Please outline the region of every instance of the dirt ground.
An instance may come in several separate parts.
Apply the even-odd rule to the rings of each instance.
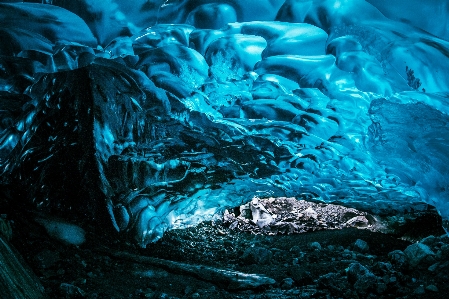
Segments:
[[[427,298],[449,298],[448,266],[442,260],[431,271],[427,268],[411,269],[394,262],[389,254],[395,250],[403,250],[412,243],[389,235],[355,228],[319,231],[287,235],[272,235],[254,234],[233,230],[221,222],[205,222],[196,227],[169,231],[159,241],[144,248],[140,248],[125,242],[111,242],[104,236],[87,233],[87,241],[80,246],[67,245],[48,237],[44,229],[32,221],[17,217],[13,222],[13,237],[11,241],[41,281],[49,298]],[[361,265],[375,276],[366,288],[351,279],[351,268]],[[230,276],[222,275],[223,269],[232,275],[259,274],[254,285],[236,285]],[[449,242],[448,238],[443,236],[431,240],[440,248]],[[358,240],[363,240],[370,248],[362,250],[355,245]],[[165,263],[166,259],[178,263],[173,265]]]

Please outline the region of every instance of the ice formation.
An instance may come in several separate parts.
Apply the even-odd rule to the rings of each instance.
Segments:
[[[0,4],[2,43],[0,60],[0,160],[2,185],[26,204],[50,213],[96,221],[143,245],[159,239],[165,230],[197,223],[229,207],[239,206],[257,196],[293,196],[304,199],[339,203],[374,213],[404,213],[418,201],[435,205],[447,224],[449,217],[449,110],[447,70],[449,66],[449,45],[441,29],[430,30],[419,13],[406,10],[402,19],[387,1],[340,0],[228,1],[224,4],[211,1],[137,1],[132,8],[127,1],[108,1],[108,9],[95,2],[53,0],[52,4],[18,3]],[[447,17],[446,11],[429,0],[425,7]]]

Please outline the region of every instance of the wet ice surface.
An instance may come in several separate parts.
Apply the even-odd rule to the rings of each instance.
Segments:
[[[435,206],[446,221],[449,217],[448,196],[449,179],[447,78],[445,74],[448,67],[448,42],[407,23],[389,19],[367,1],[323,1],[270,1],[259,3],[254,11],[248,8],[254,1],[232,1],[225,5],[203,1],[193,8],[191,1],[166,1],[158,5],[147,4],[148,14],[133,19],[134,12],[124,4],[110,7],[116,17],[121,9],[129,30],[111,42],[119,33],[114,27],[98,21],[85,25],[81,19],[61,8],[31,4],[2,4],[0,8],[7,17],[11,9],[29,11],[14,28],[6,27],[2,34],[16,46],[9,48],[6,42],[1,48],[1,111],[0,162],[2,166],[2,183],[28,203],[45,211],[69,217],[79,216],[97,221],[144,246],[160,238],[167,229],[183,227],[212,218],[229,207],[239,206],[257,196],[293,196],[299,199],[339,203],[375,214],[394,214],[427,207],[415,203],[424,201]],[[159,21],[142,30],[134,23],[156,15]],[[25,29],[25,22],[40,17],[45,25]],[[75,12],[79,8],[52,1]],[[55,12],[66,17],[60,20],[50,14]],[[101,45],[93,44],[93,35]]]

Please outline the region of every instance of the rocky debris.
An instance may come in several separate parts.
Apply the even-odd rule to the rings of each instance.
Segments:
[[[291,289],[294,285],[294,280],[291,278],[286,278],[282,280],[281,288],[284,289]]]
[[[418,295],[424,295],[425,293],[425,289],[423,285],[419,285],[414,291],[413,294]]]
[[[317,283],[318,281],[318,287],[321,288],[325,288],[330,290],[332,294],[340,294],[342,290],[342,286],[344,286],[343,277],[340,275],[336,273],[331,272],[326,274],[319,277]]]
[[[362,253],[366,253],[370,250],[369,249],[368,243],[360,239],[357,239],[353,246],[354,251],[356,251]]]
[[[373,288],[377,282],[377,277],[372,273],[365,267],[359,263],[356,262],[349,265],[347,269],[347,277],[348,281],[353,287],[356,292],[360,294],[364,294],[367,293],[369,289]]]
[[[121,298],[215,298],[220,299],[239,298],[243,299],[334,298],[350,299],[361,298],[377,299],[442,298],[448,293],[447,276],[449,272],[449,260],[441,258],[446,256],[449,243],[449,237],[435,235],[422,239],[419,243],[430,248],[434,254],[434,262],[425,269],[426,261],[414,268],[408,266],[408,258],[404,252],[412,243],[383,234],[353,228],[338,230],[319,230],[312,233],[272,235],[248,233],[232,229],[220,222],[208,222],[195,227],[170,231],[159,241],[143,249],[120,245],[103,248],[98,248],[90,243],[77,247],[52,240],[40,229],[36,235],[39,239],[26,247],[28,261],[40,278],[50,298],[74,298],[60,288],[62,283],[76,287],[85,293],[86,299]],[[59,257],[52,263],[46,262],[43,268],[38,261],[42,256],[49,258],[52,254]],[[28,239],[14,233],[18,245]],[[365,243],[369,246],[367,251],[363,250]],[[348,214],[348,220],[356,217]],[[248,215],[252,214],[248,205]]]
[[[314,250],[318,250],[318,251],[322,249],[322,248],[319,242],[313,242],[309,244],[309,248],[313,249]]]
[[[416,243],[407,247],[404,251],[404,253],[408,261],[409,266],[412,268],[427,268],[435,262],[435,253],[431,250],[429,246],[421,243]]]
[[[273,235],[278,234],[286,234],[301,233],[318,230],[329,229],[340,229],[348,227],[359,227],[368,228],[375,222],[374,217],[365,212],[337,205],[311,202],[294,198],[279,197],[277,198],[259,198],[255,197],[250,202],[231,211],[229,210],[225,211],[223,218],[224,223],[234,230],[247,231],[254,233]]]
[[[407,264],[407,259],[403,251],[399,250],[394,250],[388,254],[390,261],[396,268],[401,269],[405,268]]]
[[[437,258],[441,260],[449,260],[449,244],[445,244],[440,247],[440,248],[437,252]]]
[[[262,247],[250,247],[245,250],[245,251],[241,258],[242,261],[249,264],[269,264],[273,255],[272,251]]]
[[[441,235],[445,233],[444,229],[442,227],[443,220],[434,206],[421,202],[410,203],[406,213],[395,215],[375,215],[376,221],[374,226],[376,231],[382,232],[388,234],[408,240],[412,242],[416,242],[425,238],[431,235]]]

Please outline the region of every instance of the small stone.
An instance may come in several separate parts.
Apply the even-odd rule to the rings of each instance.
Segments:
[[[193,299],[196,298],[200,298],[200,294],[195,292],[196,293],[194,293],[189,297]]]
[[[359,239],[358,238],[354,244],[353,249],[353,250],[361,253],[365,253],[369,251],[369,247],[367,243],[363,240]]]
[[[442,260],[449,260],[449,244],[444,244],[446,245],[442,245],[438,252],[438,253],[437,257]]]
[[[347,269],[347,275],[348,281],[354,288],[357,292],[362,294],[367,292],[369,289],[375,285],[377,281],[377,277],[373,274],[365,267],[359,263],[351,263]]]
[[[407,260],[405,254],[400,250],[394,250],[388,254],[389,259],[390,257],[391,264],[395,266],[400,269],[406,266],[407,262]]]
[[[425,290],[423,286],[422,285],[418,286],[414,291],[414,294],[419,295],[421,295],[425,294]]]
[[[289,289],[293,288],[294,282],[295,281],[291,278],[287,278],[283,279],[282,283],[281,288],[285,289]]]
[[[392,265],[390,263],[386,262],[378,262],[377,266],[382,272],[382,273],[386,274],[391,272],[393,269]]]
[[[318,280],[318,285],[320,289],[328,289],[334,292],[342,290],[340,285],[338,285],[339,278],[338,280],[339,275],[331,272],[331,273],[326,274],[319,277]]]
[[[304,216],[310,218],[317,219],[318,213],[316,211],[309,207],[310,208],[308,208],[304,211],[303,212]]]
[[[287,271],[288,275],[297,283],[295,284],[302,286],[312,284],[313,282],[310,272],[306,271],[303,267],[297,265],[295,266],[291,266]]]
[[[249,264],[269,264],[273,255],[273,253],[269,250],[265,248],[261,247],[250,247],[245,250],[245,251],[241,258],[241,260]]]
[[[322,248],[320,243],[318,242],[313,242],[309,244],[309,248],[313,249],[314,250],[321,250]]]
[[[416,243],[407,247],[404,251],[404,253],[409,263],[410,267],[415,268],[426,268],[435,262],[435,255],[433,251],[426,245],[421,243]]]
[[[428,271],[433,272],[435,272],[440,263],[438,262],[428,267]]]
[[[439,291],[437,287],[434,285],[428,285],[425,289],[428,291],[434,292],[438,292]]]
[[[301,250],[299,246],[295,245],[296,246],[291,247],[289,251],[294,254],[296,255],[301,253]]]

